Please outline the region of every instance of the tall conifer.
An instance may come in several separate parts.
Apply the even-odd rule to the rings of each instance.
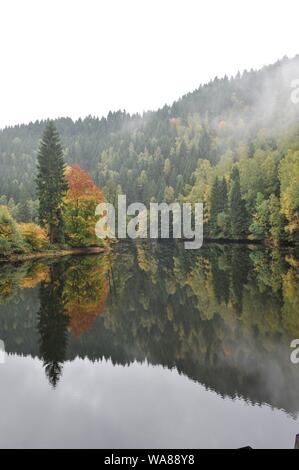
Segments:
[[[248,224],[247,213],[245,202],[242,198],[241,194],[240,177],[239,170],[234,166],[232,173],[232,183],[230,195],[230,208],[231,230],[231,234],[234,239],[241,239],[247,236],[248,229],[247,224]]]
[[[62,208],[63,202],[63,198],[68,188],[64,175],[65,167],[62,148],[58,132],[53,122],[49,122],[44,132],[38,151],[38,163],[37,167],[38,171],[36,180],[38,199],[39,197],[39,220],[42,227],[47,227],[51,243],[60,243],[63,239]]]

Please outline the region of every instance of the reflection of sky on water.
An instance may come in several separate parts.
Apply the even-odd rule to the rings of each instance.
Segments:
[[[19,266],[6,266],[0,277],[0,336],[5,341],[6,361],[0,368],[0,447],[93,447],[114,448],[121,447],[182,448],[253,447],[292,448],[299,428],[296,416],[299,409],[299,366],[291,363],[291,339],[299,337],[298,314],[298,269],[293,252],[273,254],[264,250],[239,247],[210,247],[189,255],[180,245],[158,245],[137,244],[129,247],[120,247],[110,256],[73,258],[47,263],[31,263]]]
[[[0,391],[0,437],[1,447],[81,447],[124,448],[128,447],[173,448],[206,448],[229,447],[236,448],[244,446],[277,448],[282,447],[293,448],[295,436],[299,431],[299,422],[282,411],[272,409],[268,406],[254,406],[240,399],[223,398],[174,371],[135,363],[129,366],[113,366],[110,360],[92,364],[88,359],[65,363],[63,376],[56,390],[51,389],[45,379],[42,363],[37,359],[9,356],[0,371],[1,386]]]

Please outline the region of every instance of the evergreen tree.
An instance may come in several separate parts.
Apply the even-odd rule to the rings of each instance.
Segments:
[[[178,173],[180,174],[184,174],[186,166],[188,166],[188,148],[185,141],[183,139],[182,141],[179,149],[178,162]]]
[[[221,200],[221,208],[222,212],[226,212],[228,209],[228,191],[226,179],[223,177],[221,181],[220,180],[219,188]]]
[[[228,207],[228,190],[227,183],[225,178],[224,176],[220,182],[219,186],[221,206],[221,210],[217,217],[217,225],[221,233],[221,236],[225,238],[229,236],[230,230],[230,223]]]
[[[243,238],[247,236],[247,221],[248,221],[246,208],[245,203],[241,196],[240,177],[239,170],[234,166],[232,173],[232,183],[230,195],[230,208],[231,230],[231,234],[234,239],[239,239]]]
[[[264,239],[268,237],[269,233],[269,201],[265,199],[265,197],[260,193],[257,194],[256,203],[252,218],[252,223],[249,228],[252,235],[257,239]]]
[[[63,237],[62,210],[63,198],[68,188],[64,175],[65,167],[62,148],[59,135],[53,123],[49,122],[44,132],[40,145],[38,153],[38,172],[36,180],[37,188],[37,192],[39,200],[39,219],[41,226],[48,228],[50,243],[58,243],[62,241]]]
[[[217,221],[217,217],[221,210],[220,192],[219,189],[220,189],[218,177],[216,177],[211,189],[211,205],[210,214],[211,212],[210,221],[210,229],[212,236],[217,236],[218,232]]]
[[[18,213],[18,222],[26,223],[27,222],[31,222],[32,220],[32,215],[29,201],[24,201],[19,204]]]
[[[270,234],[270,239],[276,246],[285,239],[285,228],[286,222],[284,217],[281,212],[280,203],[279,199],[275,195],[271,195],[269,199],[269,212]]]
[[[225,227],[219,226],[219,217],[221,213],[223,221],[227,216],[226,212],[228,207],[228,197],[227,186],[225,178],[219,179],[217,176],[212,186],[211,193],[211,215],[210,224],[211,232],[212,236],[219,236],[221,231],[223,237]]]

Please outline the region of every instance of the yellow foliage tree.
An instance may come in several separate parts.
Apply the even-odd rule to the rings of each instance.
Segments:
[[[40,227],[35,224],[31,223],[24,224],[18,224],[18,229],[24,241],[35,251],[44,250],[49,244],[49,240],[46,231]]]

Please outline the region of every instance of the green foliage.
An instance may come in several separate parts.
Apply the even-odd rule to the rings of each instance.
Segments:
[[[40,143],[38,154],[38,171],[36,180],[37,188],[37,192],[39,200],[39,218],[41,226],[48,229],[50,241],[52,243],[63,241],[62,216],[62,205],[63,199],[68,187],[64,176],[65,168],[62,146],[61,147],[59,135],[53,123],[49,122],[44,132],[43,137]]]
[[[216,79],[183,97],[172,105],[142,115],[130,115],[124,111],[110,112],[106,118],[99,119],[90,117],[74,122],[70,119],[57,119],[55,123],[63,144],[65,161],[70,164],[78,164],[92,176],[96,184],[102,188],[107,201],[116,204],[117,194],[127,194],[128,203],[139,201],[147,204],[151,201],[162,202],[166,198],[171,201],[182,200],[204,203],[205,236],[221,237],[236,236],[244,237],[248,235],[247,227],[253,226],[252,236],[257,237],[256,199],[259,192],[268,201],[274,195],[279,202],[280,209],[276,206],[276,223],[272,219],[271,226],[277,226],[280,212],[285,220],[285,234],[290,241],[297,240],[299,223],[298,208],[298,171],[299,125],[299,108],[291,103],[289,90],[285,83],[293,79],[293,71],[299,67],[299,56],[291,60],[285,59],[258,71],[245,72],[231,78]],[[41,222],[50,226],[52,241],[60,241],[62,229],[60,200],[63,169],[62,153],[57,134],[45,138],[53,140],[53,158],[44,161],[45,166],[38,168],[50,176],[49,163],[57,157],[57,175],[51,180],[52,188],[47,192],[40,177],[37,194],[33,184],[36,164],[49,149],[41,145],[38,157],[35,151],[46,122],[37,122],[28,126],[18,126],[0,131],[0,183],[2,204],[9,205],[12,216],[19,222],[35,222],[37,195],[43,199],[40,209]],[[227,183],[227,192],[234,195],[232,207],[220,208],[214,186],[216,178]],[[238,168],[240,175],[240,187],[230,177],[234,165]],[[274,235],[270,229],[265,231],[271,238],[280,239],[279,234]],[[274,97],[269,104],[269,94],[264,92],[271,87]],[[244,200],[246,207],[246,219],[240,215]],[[227,218],[232,222],[234,234],[230,233]],[[231,210],[236,207],[236,214]]]
[[[173,187],[169,186],[168,185],[165,189],[164,194],[164,198],[165,202],[170,204],[174,202],[175,198],[175,192]]]
[[[279,199],[275,195],[271,195],[269,199],[265,199],[262,193],[258,193],[252,219],[252,223],[250,227],[250,231],[253,237],[261,240],[266,239],[276,245],[285,239],[285,231],[284,229],[285,223],[283,215],[281,211]]]
[[[253,215],[253,221],[249,229],[253,236],[258,239],[265,239],[269,232],[269,207],[268,200],[265,199],[262,193],[257,194],[256,202],[255,211]]]
[[[280,201],[276,196],[272,194],[269,199],[269,226],[270,226],[268,238],[275,244],[279,244],[282,241],[286,241],[285,226],[285,219],[281,210]]]
[[[234,166],[231,179],[232,177],[231,189],[229,197],[230,214],[231,228],[231,236],[235,239],[246,238],[247,234],[247,228],[248,218],[246,209],[245,202],[242,198],[241,191],[239,170]]]
[[[18,229],[21,236],[23,240],[26,244],[29,247],[30,251],[43,251],[49,247],[49,242],[47,234],[45,230],[35,224],[31,223],[23,223],[18,225]]]
[[[220,179],[216,176],[216,178],[212,186],[211,192],[210,213],[210,232],[213,237],[222,236],[228,235],[228,197],[227,184],[225,178]]]
[[[9,255],[13,253],[21,253],[26,250],[26,246],[19,232],[16,222],[11,215],[7,207],[3,206],[0,206],[0,255]]]
[[[299,238],[299,151],[294,151],[290,150],[281,162],[279,171],[281,186],[281,199],[282,211],[288,223],[286,230],[291,237],[298,240]]]
[[[14,254],[20,254],[35,251],[40,251],[49,248],[49,242],[46,231],[37,225],[32,223],[23,224],[17,224],[7,207],[3,206],[0,206],[0,255],[8,256]]]

